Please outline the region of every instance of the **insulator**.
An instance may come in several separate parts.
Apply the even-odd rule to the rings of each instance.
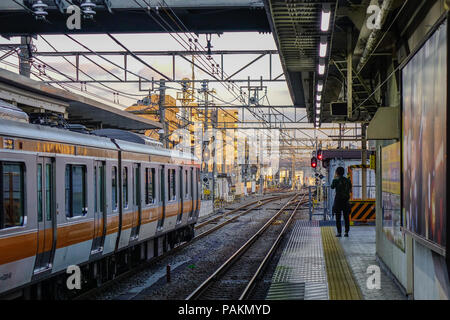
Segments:
[[[91,0],[85,0],[80,6],[83,13],[83,17],[86,19],[93,19],[93,18],[96,13],[93,9],[96,8],[96,4],[92,3]]]
[[[37,0],[32,6],[34,13],[36,19],[39,20],[45,20],[45,19],[48,14],[48,13],[49,12],[45,11],[48,6],[48,5],[44,3],[40,0]]]

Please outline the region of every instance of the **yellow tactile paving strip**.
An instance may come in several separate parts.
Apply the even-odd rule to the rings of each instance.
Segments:
[[[321,231],[327,276],[328,280],[329,296],[330,300],[362,300],[363,298],[360,290],[354,278],[345,256],[343,249],[339,241],[335,236],[334,227],[322,227]]]

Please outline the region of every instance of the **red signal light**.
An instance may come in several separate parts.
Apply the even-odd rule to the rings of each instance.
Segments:
[[[317,153],[317,156],[318,160],[322,161],[323,159],[323,157],[322,150],[319,149]]]
[[[317,159],[316,157],[312,157],[311,160],[311,166],[312,168],[316,168],[317,166]]]

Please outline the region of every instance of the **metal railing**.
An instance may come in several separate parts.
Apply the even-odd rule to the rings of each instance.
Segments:
[[[309,220],[311,221],[314,216],[322,216],[323,220],[331,220],[330,213],[328,202],[328,186],[308,186],[309,200]]]

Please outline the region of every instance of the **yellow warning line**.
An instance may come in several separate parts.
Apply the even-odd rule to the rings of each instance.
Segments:
[[[330,300],[362,300],[363,298],[360,290],[354,278],[345,256],[344,252],[339,241],[335,236],[334,227],[322,227],[321,232],[328,280]]]

